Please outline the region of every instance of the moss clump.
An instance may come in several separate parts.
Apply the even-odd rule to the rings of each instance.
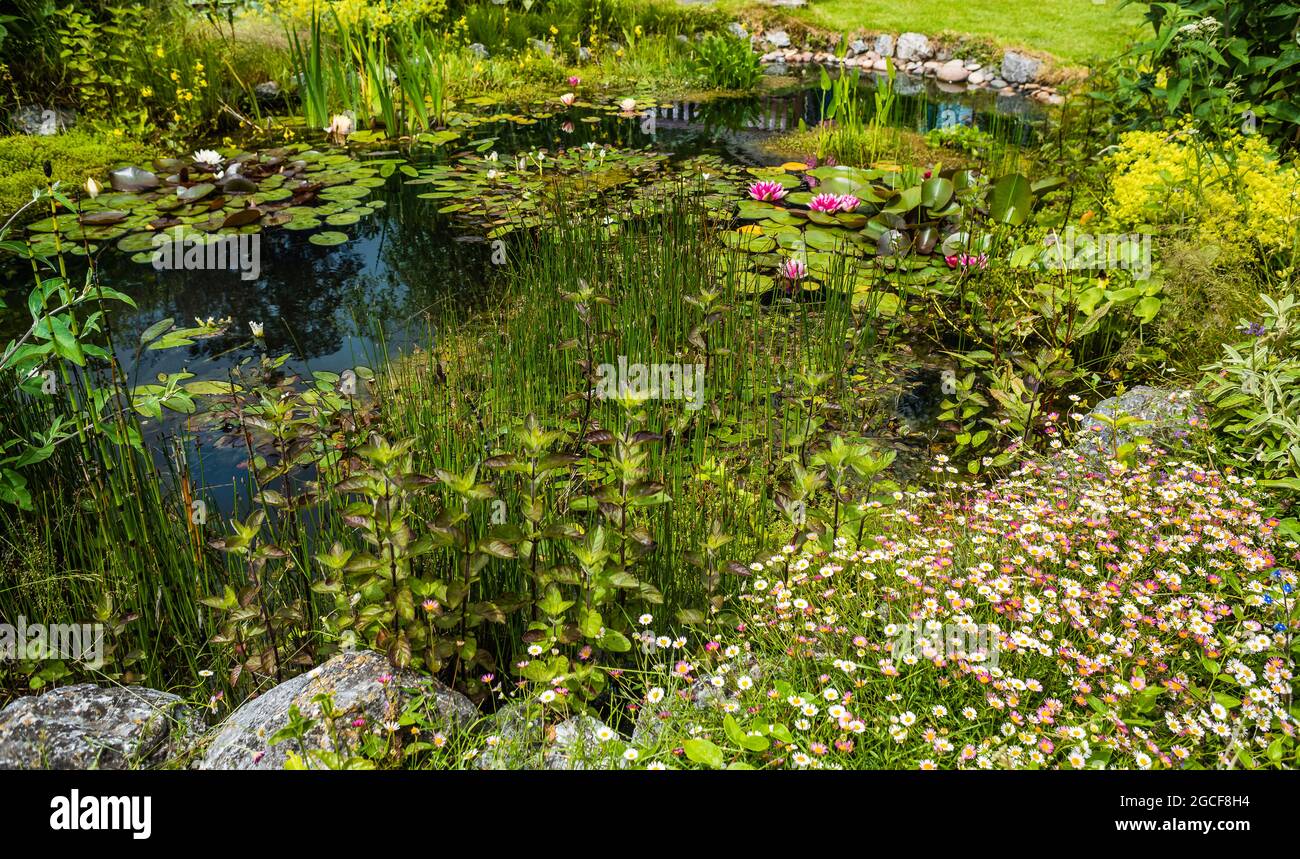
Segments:
[[[60,182],[65,186],[80,186],[87,177],[94,177],[102,184],[107,184],[106,173],[115,167],[151,157],[152,153],[145,145],[129,139],[77,130],[65,134],[46,136],[15,135],[0,137],[0,214],[6,218],[31,199],[33,190],[45,187],[47,182],[43,165],[48,161],[51,166],[51,180]]]

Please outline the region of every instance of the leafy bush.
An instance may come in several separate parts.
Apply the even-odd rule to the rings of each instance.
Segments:
[[[987,156],[993,149],[997,142],[993,135],[977,127],[956,124],[931,130],[925,134],[925,142],[932,147],[945,147],[974,156]]]
[[[1215,247],[1205,246],[1191,237],[1158,242],[1152,251],[1160,261],[1164,301],[1153,323],[1157,333],[1157,341],[1168,355],[1170,367],[1198,379],[1202,368],[1218,358],[1224,345],[1240,339],[1239,320],[1254,310],[1257,293],[1268,288],[1264,273],[1254,260],[1224,259]],[[1190,338],[1187,332],[1197,332]]]
[[[1145,16],[1154,31],[1152,38],[1135,46],[1122,66],[1117,104],[1138,124],[1190,112],[1208,131],[1240,126],[1246,109],[1263,122],[1265,131],[1275,132],[1293,145],[1300,142],[1300,108],[1292,97],[1300,88],[1300,5],[1272,0],[1178,0],[1174,2],[1126,1],[1146,6]]]
[[[446,9],[446,0],[336,0],[323,4],[318,0],[274,0],[270,7],[273,13],[295,26],[304,27],[309,25],[314,11],[321,13],[328,11],[338,15],[346,27],[366,26],[383,28],[392,25],[415,24],[438,21]]]
[[[1293,165],[1283,165],[1266,140],[1257,135],[1236,135],[1211,143],[1190,126],[1171,134],[1153,131],[1123,133],[1118,149],[1111,157],[1111,201],[1108,213],[1123,225],[1186,225],[1201,242],[1218,245],[1227,258],[1249,256],[1255,250],[1287,254],[1296,251],[1300,222],[1300,169]]]
[[[1277,300],[1261,295],[1265,310],[1260,321],[1243,321],[1241,327],[1249,339],[1224,348],[1223,359],[1209,367],[1201,387],[1215,410],[1211,416],[1211,425],[1229,440],[1224,454],[1235,463],[1278,484],[1300,493],[1300,317],[1295,296],[1290,293]]]
[[[711,87],[730,90],[745,90],[753,88],[762,79],[763,71],[759,56],[752,49],[748,40],[728,35],[714,35],[704,38],[696,47],[696,61],[699,72]]]

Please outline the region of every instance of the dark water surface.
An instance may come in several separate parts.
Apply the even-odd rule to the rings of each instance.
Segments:
[[[348,227],[328,227],[348,234],[348,243],[327,248],[309,243],[310,232],[269,228],[260,233],[260,276],[246,281],[238,271],[156,270],[109,246],[96,258],[103,284],[132,296],[138,307],[114,310],[111,325],[121,364],[131,384],[153,382],[157,374],[189,371],[198,379],[224,379],[241,360],[292,353],[285,370],[309,377],[312,371],[337,371],[378,362],[381,341],[390,351],[429,341],[432,318],[449,319],[448,311],[469,313],[486,302],[498,286],[486,241],[436,212],[446,201],[418,199],[428,187],[407,185],[399,171],[371,195],[387,205]],[[624,148],[651,147],[679,159],[709,153],[746,166],[782,160],[762,153],[757,145],[774,134],[819,122],[828,98],[814,83],[797,82],[764,96],[677,103],[657,109],[653,123],[575,108],[528,125],[503,122],[486,123],[438,151],[401,153],[417,166],[459,152],[469,140],[493,137],[501,158],[538,147],[553,151],[592,142]],[[1024,140],[1041,114],[1033,102],[988,93],[943,93],[930,82],[899,81],[896,123],[920,131],[951,124],[978,125],[1006,140]],[[192,439],[186,459],[194,483],[209,488],[218,504],[226,508],[241,494],[243,449],[217,448]],[[187,347],[139,353],[134,347],[145,328],[168,316],[184,327],[194,319],[232,319],[225,333]],[[22,308],[32,281],[20,267],[5,274],[7,303]],[[155,443],[177,427],[166,422],[155,430]],[[264,338],[253,338],[249,322],[264,325]],[[596,123],[581,122],[583,116],[599,117]],[[81,278],[72,259],[74,283]]]

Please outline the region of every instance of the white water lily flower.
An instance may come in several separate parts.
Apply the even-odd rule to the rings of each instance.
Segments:
[[[497,151],[493,150],[484,158],[487,160],[493,162],[497,162],[499,158]]]
[[[355,127],[355,121],[352,113],[349,111],[344,113],[332,116],[330,125],[324,130],[332,136],[339,138],[345,138],[353,132]]]
[[[631,112],[636,109],[636,100],[633,98],[625,98],[620,103],[620,108],[624,111]]]
[[[487,172],[486,177],[489,181],[494,181],[499,175],[497,170],[493,169],[489,169]]]
[[[214,150],[206,149],[201,149],[193,152],[193,158],[196,163],[202,166],[215,169],[220,167],[223,160],[220,154]]]
[[[259,338],[263,337],[264,331],[264,324],[259,322],[250,321],[249,324],[252,334],[255,338]]]

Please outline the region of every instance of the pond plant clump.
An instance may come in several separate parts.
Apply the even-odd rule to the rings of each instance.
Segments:
[[[154,97],[76,77],[140,128],[117,164],[96,156],[72,182],[42,164],[35,188],[0,221],[0,374],[6,418],[0,444],[0,618],[95,625],[103,634],[93,660],[46,638],[0,661],[0,701],[90,682],[173,692],[206,724],[167,765],[227,766],[246,749],[228,737],[292,682],[314,691],[273,716],[237,765],[301,768],[1096,769],[1295,768],[1300,462],[1299,337],[1294,280],[1300,241],[1294,138],[1286,109],[1255,110],[1285,72],[1244,63],[1242,81],[1194,58],[1244,50],[1226,5],[1193,23],[1182,3],[1153,18],[1158,38],[1093,71],[1064,105],[1015,123],[959,101],[931,109],[889,65],[879,77],[830,66],[802,85],[769,81],[749,40],[712,12],[651,3],[356,3],[279,3],[270,57],[285,90],[256,99],[248,54],[219,65],[191,34],[127,65],[151,88],[183,47],[204,72],[169,124]],[[122,21],[102,10],[20,39],[57,41]],[[365,665],[365,695],[322,689],[339,665]],[[234,277],[207,252],[230,242],[258,259]],[[667,97],[672,80],[722,90],[687,101]],[[804,151],[770,154],[779,124]],[[782,98],[804,111],[794,124],[768,109]],[[174,8],[156,28],[198,26]],[[617,66],[651,71],[633,82],[608,75]],[[1267,120],[1228,123],[1237,106]],[[87,115],[102,136],[115,116]],[[698,107],[716,126],[683,120]]]

